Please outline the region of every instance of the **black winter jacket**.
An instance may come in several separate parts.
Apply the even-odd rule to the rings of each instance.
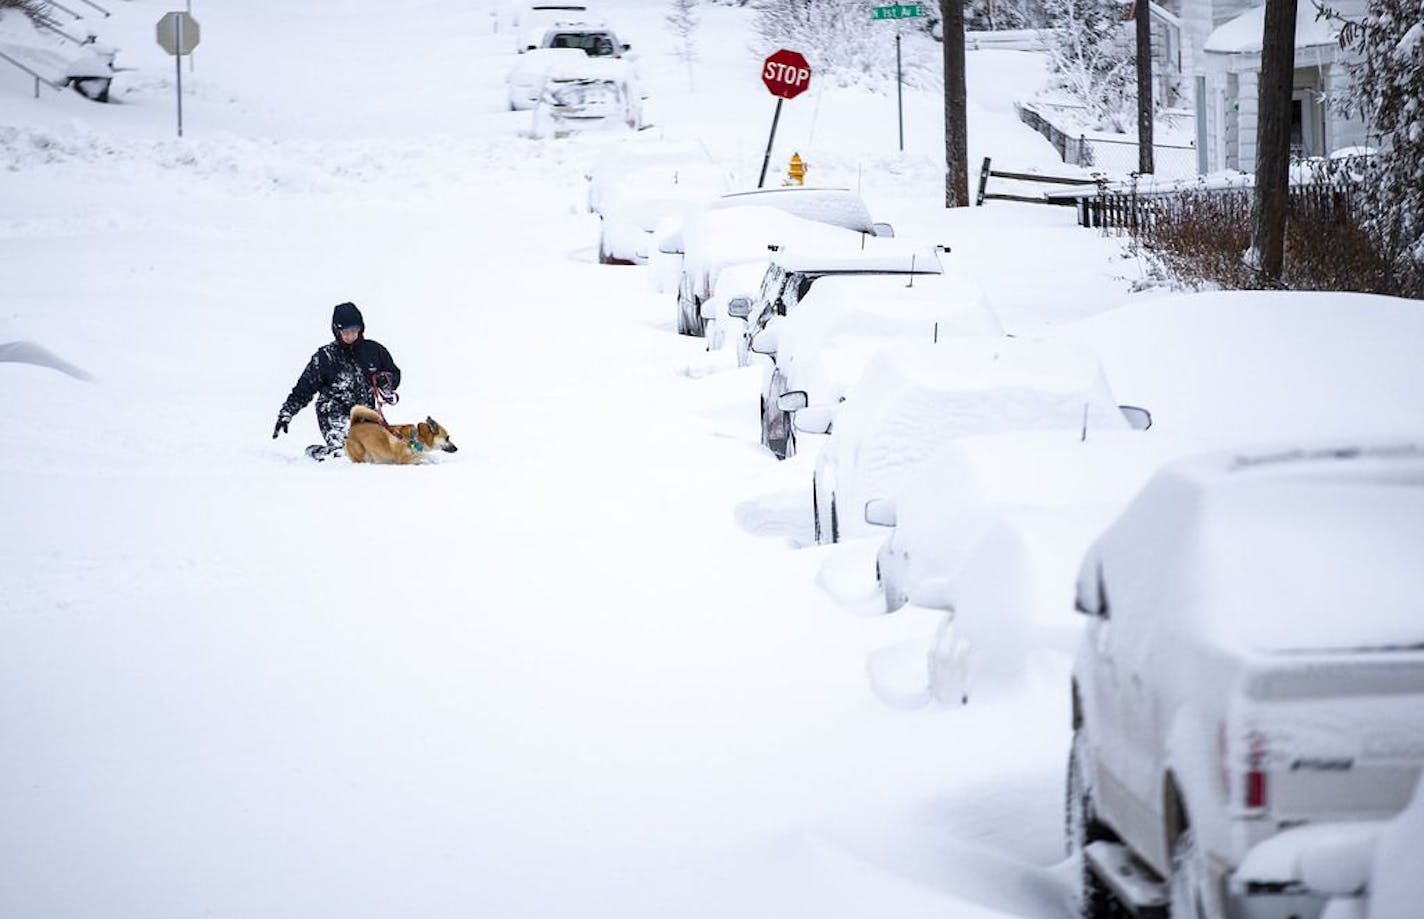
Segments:
[[[372,375],[379,373],[390,373],[392,390],[399,387],[401,374],[386,348],[377,342],[361,337],[348,347],[338,339],[320,348],[312,357],[282,407],[280,416],[289,420],[320,393],[318,411],[324,414],[349,415],[350,409],[357,404],[373,406]]]

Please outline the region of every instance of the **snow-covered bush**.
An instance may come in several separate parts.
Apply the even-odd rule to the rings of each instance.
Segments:
[[[1135,49],[1122,17],[1123,6],[1115,0],[1043,0],[1044,11],[1053,30],[1046,34],[1051,68],[1055,85],[1086,106],[1094,129],[1126,132],[1136,124]]]
[[[1337,103],[1347,115],[1361,115],[1385,144],[1370,164],[1364,188],[1370,205],[1365,225],[1395,264],[1395,270],[1409,281],[1417,296],[1424,295],[1424,7],[1416,0],[1368,0],[1363,18],[1352,20],[1327,11],[1322,14],[1342,21],[1340,45],[1357,53],[1357,61],[1349,65],[1353,76],[1352,86]]]
[[[1394,267],[1374,235],[1366,229],[1371,211],[1367,184],[1360,181],[1361,160],[1310,161],[1294,166],[1286,228],[1284,262],[1280,287],[1296,290],[1339,290],[1416,297],[1424,296],[1424,288]],[[1148,262],[1148,276],[1191,288],[1256,289],[1261,286],[1258,273],[1240,257],[1250,244],[1250,187],[1223,189],[1203,186],[1167,196],[1148,196],[1140,199],[1141,212],[1134,231],[1134,247]]]
[[[757,5],[755,50],[759,53],[768,53],[782,47],[797,49],[807,56],[817,75],[842,85],[864,84],[869,88],[883,88],[895,80],[895,61],[893,41],[895,25],[872,20],[865,0],[767,0]],[[915,53],[915,46],[906,41],[903,51],[904,78],[907,85],[932,86],[939,73],[939,55],[926,56]],[[906,28],[906,34],[914,34],[914,28]]]

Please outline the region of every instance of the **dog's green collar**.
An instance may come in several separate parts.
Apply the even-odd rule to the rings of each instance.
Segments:
[[[408,441],[408,446],[416,452],[423,452],[424,446],[415,438],[413,438]]]

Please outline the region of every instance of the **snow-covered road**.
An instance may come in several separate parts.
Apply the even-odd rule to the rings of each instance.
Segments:
[[[515,114],[495,110],[508,51],[482,6],[427,0],[292,15],[275,1],[248,15],[198,8],[211,58],[199,58],[188,142],[161,139],[170,114],[161,80],[81,127],[88,105],[4,138],[0,340],[35,339],[95,374],[92,386],[32,366],[0,365],[9,408],[0,436],[0,738],[0,916],[1056,916],[1067,910],[1058,849],[1059,785],[1067,728],[1062,656],[1047,653],[1030,681],[958,711],[900,711],[877,700],[865,677],[870,654],[933,631],[934,620],[858,618],[815,586],[827,559],[865,547],[809,548],[808,464],[777,464],[757,446],[755,371],[738,371],[673,333],[671,303],[647,292],[643,271],[593,265],[594,223],[575,209],[593,141],[543,147],[517,136]],[[435,415],[461,449],[425,467],[396,469],[308,463],[300,448],[317,438],[309,408],[276,443],[267,438],[276,410],[310,353],[324,341],[332,303],[353,299],[406,373],[396,420]],[[345,65],[363,76],[334,93],[292,90],[298,72],[336,73]],[[389,53],[412,19],[431,25],[420,61]],[[164,4],[135,1],[129,13],[137,37]],[[274,144],[259,129],[299,124],[312,135]],[[717,29],[743,28],[741,12],[712,8]],[[659,69],[657,24],[639,42]],[[421,78],[460,60],[460,80]],[[630,3],[609,5],[612,18],[641,15]]]

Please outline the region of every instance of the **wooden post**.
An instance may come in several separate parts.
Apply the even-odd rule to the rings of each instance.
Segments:
[[[983,161],[978,186],[976,201],[976,206],[982,206],[985,198],[987,181],[989,177],[991,164],[991,158],[986,156]]]
[[[1154,115],[1152,73],[1151,19],[1150,0],[1135,0],[1136,40],[1136,69],[1138,124],[1139,173],[1152,175],[1155,171],[1154,158]]]
[[[1268,286],[1278,286],[1282,271],[1287,199],[1295,32],[1297,13],[1296,0],[1266,0],[1261,73],[1258,96],[1259,106],[1255,186],[1252,207],[1252,244],[1263,283]]]
[[[944,66],[946,168],[945,207],[967,207],[970,203],[968,190],[967,109],[965,67],[964,0],[941,0]]]

